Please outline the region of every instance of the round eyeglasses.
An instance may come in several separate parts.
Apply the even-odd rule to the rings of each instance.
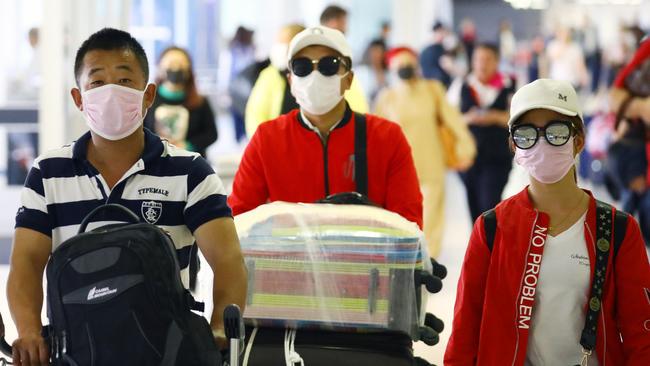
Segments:
[[[542,134],[548,143],[553,146],[561,146],[567,143],[575,130],[573,123],[568,121],[551,121],[543,127],[538,127],[528,123],[518,124],[512,127],[510,131],[512,139],[516,147],[522,149],[530,149],[536,144],[541,134]]]

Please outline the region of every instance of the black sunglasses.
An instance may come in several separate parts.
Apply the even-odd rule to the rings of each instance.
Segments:
[[[512,139],[516,147],[523,149],[531,149],[536,143],[542,133],[548,143],[553,146],[562,146],[566,144],[576,129],[572,122],[566,121],[555,121],[550,121],[543,127],[537,127],[532,124],[527,123],[514,125],[510,131]]]
[[[342,57],[332,56],[326,56],[318,60],[312,60],[306,57],[301,57],[290,60],[290,68],[293,74],[299,77],[307,77],[316,67],[320,73],[325,76],[332,76],[338,73],[338,71],[341,65],[347,66],[346,63]]]

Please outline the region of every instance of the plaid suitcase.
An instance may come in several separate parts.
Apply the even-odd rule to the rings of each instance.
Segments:
[[[420,311],[422,300],[420,286],[416,286],[417,275],[430,264],[423,245],[421,232],[416,225],[395,214],[376,207],[336,205],[274,203],[266,205],[236,218],[241,245],[249,272],[249,290],[244,318],[247,324],[254,326],[306,329],[339,330],[367,333],[373,331],[402,331],[417,340],[424,315]]]

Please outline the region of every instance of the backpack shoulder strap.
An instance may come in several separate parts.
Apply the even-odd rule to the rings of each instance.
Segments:
[[[615,214],[614,223],[614,244],[613,251],[614,259],[616,259],[619,250],[625,237],[628,223],[628,214],[625,212],[620,210],[616,210]]]
[[[593,280],[589,298],[587,313],[583,330],[581,334],[580,343],[583,348],[583,352],[594,350],[596,346],[599,314],[601,308],[603,289],[607,275],[608,260],[611,253],[615,258],[625,236],[627,225],[627,214],[621,211],[612,212],[616,210],[610,205],[604,202],[596,200],[596,262],[594,268]],[[611,234],[612,228],[614,239],[613,248],[610,246]]]
[[[613,230],[613,249],[612,253],[614,257],[612,259],[616,259],[619,250],[625,237],[627,229],[628,221],[628,213],[614,208],[608,203],[597,200],[597,206],[602,206],[611,210],[615,210],[614,221],[611,225],[611,229]]]
[[[363,195],[368,196],[367,146],[367,141],[366,118],[365,114],[355,113],[354,124],[355,122],[354,149],[355,162],[354,170],[357,192]]]
[[[497,225],[497,219],[495,209],[490,209],[482,214],[484,222],[484,229],[486,237],[486,243],[490,252],[492,252],[492,248],[493,248],[496,231]]]

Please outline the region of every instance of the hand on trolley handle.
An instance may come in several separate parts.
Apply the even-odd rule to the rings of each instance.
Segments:
[[[42,335],[20,339],[14,342],[13,346],[8,343],[5,338],[5,329],[1,314],[0,315],[0,366],[11,365],[34,365],[39,364],[39,359],[41,365],[49,365],[49,346]],[[19,353],[18,348],[23,350],[22,355]],[[2,355],[8,357],[9,359],[2,357]],[[21,345],[17,343],[21,341]]]

